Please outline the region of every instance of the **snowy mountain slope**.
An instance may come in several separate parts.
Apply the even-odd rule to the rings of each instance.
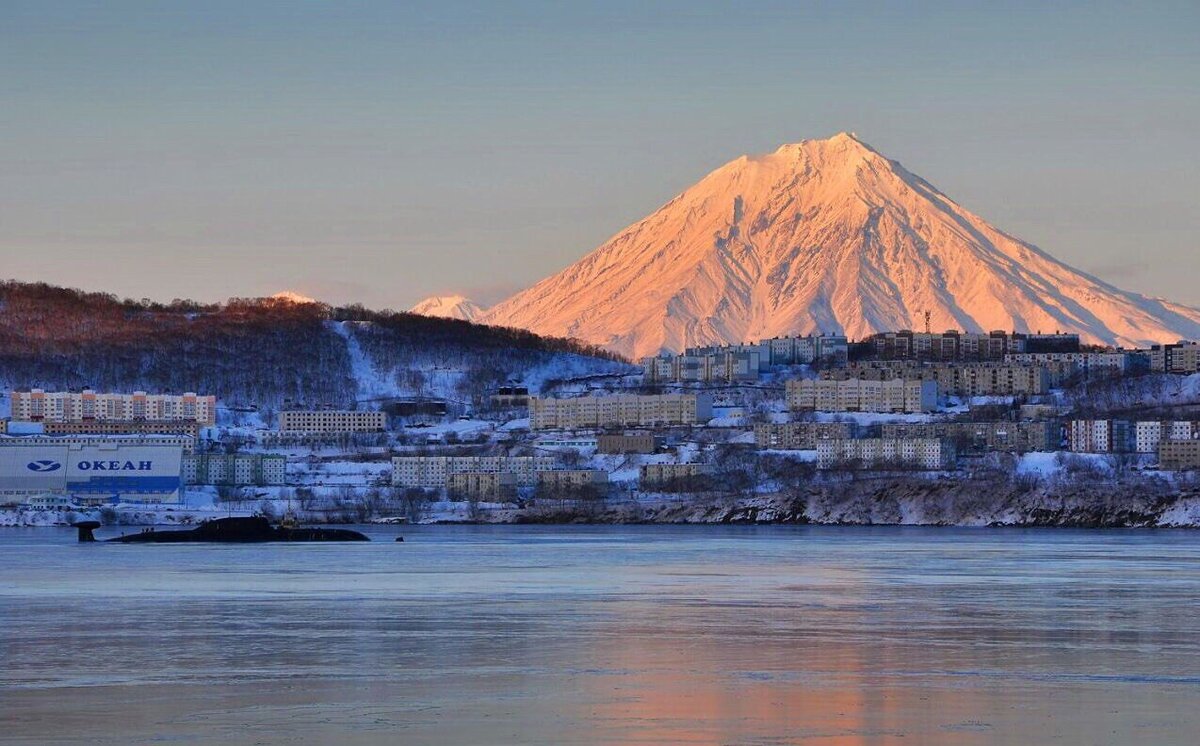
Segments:
[[[390,396],[444,396],[466,402],[482,402],[498,385],[527,379],[534,389],[552,378],[625,372],[631,367],[571,341],[541,338],[522,330],[487,327],[459,320],[295,301],[290,298],[235,298],[219,305],[179,301],[166,305],[31,283],[0,281],[0,393],[9,388],[79,389],[85,387],[116,391],[197,391],[216,395],[224,407],[277,411],[281,406],[369,406]],[[0,415],[10,407],[7,397],[0,396]]]
[[[842,331],[855,339],[876,331],[924,327],[923,312],[930,311],[933,329],[1078,331],[1090,342],[1138,345],[1200,336],[1200,310],[1127,292],[1063,264],[1037,248],[990,226],[929,184],[847,133],[785,146],[768,155],[738,158],[717,170],[571,266],[492,308],[481,321],[576,338],[636,357],[705,343],[736,342],[787,334]]]
[[[424,299],[411,308],[409,312],[428,316],[476,321],[484,314],[484,309],[469,299],[459,295],[451,295],[449,296],[435,296]]]

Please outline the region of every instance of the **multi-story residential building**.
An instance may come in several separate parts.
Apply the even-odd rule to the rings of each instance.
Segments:
[[[471,471],[450,474],[447,478],[446,490],[450,496],[459,498],[501,502],[511,500],[517,496],[517,474],[502,472],[481,472]]]
[[[664,382],[731,382],[757,379],[759,374],[773,367],[800,364],[845,365],[847,357],[848,343],[846,337],[841,335],[810,335],[802,337],[779,337],[754,343],[698,347],[688,348],[683,355],[666,355],[641,359],[644,379],[647,383]]]
[[[189,444],[185,449],[185,453],[193,452],[199,436],[200,424],[192,420],[81,420],[68,422],[48,421],[42,423],[42,432],[48,435],[84,434],[99,435],[133,435],[137,434],[156,435],[177,435],[189,438]]]
[[[651,454],[657,451],[660,440],[650,433],[623,433],[621,434],[602,434],[597,437],[596,447],[598,453],[607,454]]]
[[[537,472],[536,478],[539,489],[552,493],[556,490],[570,491],[588,487],[601,487],[608,483],[608,473],[600,470],[580,469],[563,469],[559,470],[547,470]]]
[[[295,410],[279,412],[279,431],[297,433],[360,433],[381,432],[386,429],[386,414],[380,411],[336,410]]]
[[[33,389],[27,392],[11,391],[12,419],[20,421],[71,422],[94,420],[141,420],[170,421],[185,420],[207,425],[215,424],[216,402],[215,396],[201,396],[191,392],[180,395],[154,394],[138,391],[131,394],[99,393],[89,389],[78,392],[47,392],[41,389]]]
[[[1155,372],[1178,374],[1189,374],[1200,372],[1200,342],[1190,341],[1181,341],[1174,344],[1153,345],[1149,352],[1150,369]]]
[[[1028,352],[1007,354],[1004,359],[1009,364],[1046,367],[1055,366],[1056,371],[1077,372],[1085,377],[1108,376],[1121,376],[1140,368],[1144,370],[1146,365],[1145,358],[1137,353],[1125,351],[1110,351],[1096,352],[1075,351],[1071,352]]]
[[[788,407],[793,410],[810,410],[840,412],[851,411],[905,413],[930,412],[937,408],[938,386],[936,382],[904,379],[876,380],[850,379],[846,380],[812,379],[792,379],[785,384]]]
[[[704,394],[663,394],[659,395],[628,395],[590,396],[566,399],[531,397],[529,405],[531,428],[535,430],[556,429],[571,430],[616,427],[691,426],[705,423],[712,418],[712,398]]]
[[[1193,470],[1200,469],[1200,439],[1192,440],[1164,440],[1160,443],[1158,451],[1159,463],[1160,468],[1172,470]]]
[[[820,439],[849,439],[852,435],[850,423],[797,422],[796,423],[760,424],[754,426],[755,443],[759,449],[789,450],[813,450]]]
[[[1025,396],[1045,393],[1050,387],[1050,377],[1046,370],[1039,367],[990,363],[949,363],[921,365],[910,361],[868,363],[820,372],[823,379],[838,380],[850,379],[877,380],[902,379],[936,381],[939,394],[962,397],[994,395],[1010,395]]]
[[[1072,420],[1067,425],[1066,429],[1069,451],[1085,453],[1125,453],[1134,449],[1134,429],[1128,421],[1118,420]]]
[[[286,484],[286,456],[273,454],[195,454],[183,456],[183,477],[186,484],[244,486],[273,486]]]
[[[689,480],[711,473],[711,467],[705,464],[695,463],[663,463],[661,464],[646,464],[641,466],[639,472],[639,484],[643,489],[666,486],[681,480]]]
[[[528,407],[529,393],[527,386],[504,386],[498,388],[496,392],[490,397],[490,402],[492,406],[499,409],[518,408]]]
[[[518,486],[530,486],[537,483],[537,472],[553,470],[555,466],[555,458],[547,456],[398,456],[392,458],[392,484],[403,487],[438,489],[447,487],[449,475],[468,472],[489,473],[509,473],[515,475]]]
[[[1139,453],[1154,453],[1158,451],[1159,444],[1165,440],[1190,440],[1200,438],[1200,422],[1194,421],[1139,421],[1135,423],[1135,450]]]
[[[909,330],[879,333],[867,338],[868,347],[875,358],[885,360],[913,359],[918,360],[983,360],[1001,361],[1008,353],[1029,352],[1070,351],[1079,350],[1079,336],[1074,334],[1055,334],[1051,335],[1012,333],[996,331],[985,334],[950,330],[944,333],[916,332]]]
[[[1057,423],[1045,421],[1027,422],[992,421],[984,422],[885,423],[881,425],[881,436],[885,439],[937,438],[951,440],[959,451],[966,449],[1020,453],[1057,450],[1060,440],[1060,428]]]
[[[843,335],[822,334],[815,335],[788,337],[778,337],[760,341],[766,349],[770,366],[819,363],[836,366],[846,364],[848,349],[848,339]]]
[[[869,468],[915,468],[929,470],[940,470],[952,468],[956,462],[956,453],[952,441],[940,438],[870,438],[866,439],[832,439],[819,441],[817,445],[818,467],[824,469],[853,465]]]

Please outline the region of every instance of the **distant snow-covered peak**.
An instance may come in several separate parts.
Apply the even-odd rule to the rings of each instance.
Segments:
[[[484,314],[484,309],[469,299],[461,295],[445,295],[443,296],[432,296],[421,301],[411,308],[409,312],[428,316],[475,321]]]
[[[269,297],[272,299],[281,300],[297,304],[314,304],[319,302],[315,299],[293,291],[285,290],[276,293]]]

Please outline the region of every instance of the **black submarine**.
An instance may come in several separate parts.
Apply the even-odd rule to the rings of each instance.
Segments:
[[[148,530],[106,539],[106,543],[246,543],[289,542],[335,542],[370,541],[369,537],[359,532],[347,529],[272,525],[268,519],[261,517],[231,517],[207,520],[191,530]],[[97,521],[82,521],[71,524],[78,529],[78,542],[97,542],[93,531],[102,525]]]

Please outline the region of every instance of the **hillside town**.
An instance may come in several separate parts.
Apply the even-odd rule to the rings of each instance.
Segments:
[[[335,406],[295,402],[266,419],[253,407],[229,408],[207,393],[11,390],[0,421],[0,505],[9,522],[63,522],[82,512],[100,512],[113,521],[133,513],[203,517],[205,510],[300,516],[307,520],[469,521],[546,519],[593,514],[603,506],[706,502],[888,479],[942,484],[967,483],[986,473],[1031,486],[1059,483],[1153,484],[1162,491],[1193,485],[1200,466],[1200,343],[1184,341],[1137,350],[1085,346],[1076,334],[921,332],[904,330],[853,341],[837,334],[782,337],[735,345],[687,348],[682,354],[650,356],[617,372],[556,379],[536,387],[515,379],[472,402],[435,396],[382,397]]]

